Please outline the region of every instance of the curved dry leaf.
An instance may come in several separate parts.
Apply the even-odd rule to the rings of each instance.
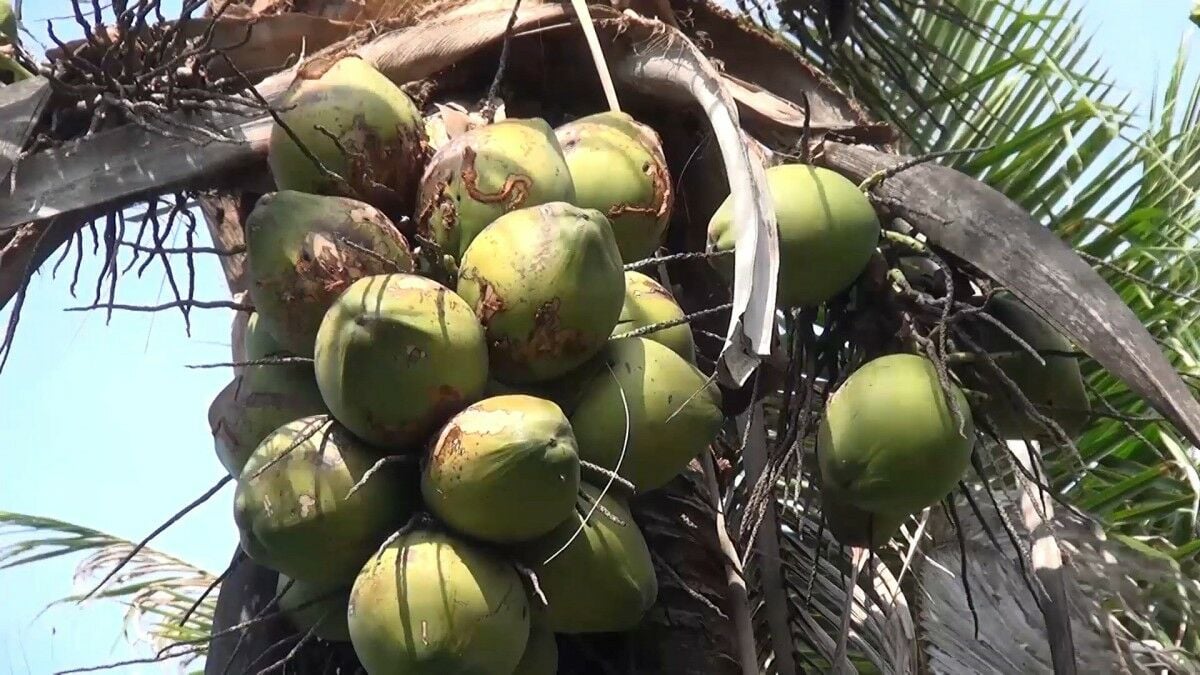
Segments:
[[[615,73],[620,80],[637,89],[661,97],[670,97],[699,107],[709,119],[724,162],[733,201],[733,223],[736,243],[733,309],[725,346],[718,364],[720,379],[736,388],[742,386],[764,357],[769,356],[775,325],[776,284],[779,260],[775,214],[766,186],[763,160],[750,150],[740,126],[735,104],[712,65],[693,43],[679,31],[660,22],[628,17],[624,34],[631,44],[624,55],[615,60]]]

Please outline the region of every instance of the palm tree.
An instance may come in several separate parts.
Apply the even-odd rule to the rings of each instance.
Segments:
[[[631,635],[563,643],[578,672],[628,659],[653,672],[796,672],[850,666],[868,672],[1023,672],[1126,669],[1194,672],[1200,665],[1194,606],[1200,476],[1187,431],[1168,421],[1106,363],[1083,359],[1097,415],[1074,449],[1053,444],[988,445],[958,495],[910,520],[902,534],[874,555],[844,551],[826,532],[815,504],[812,453],[801,435],[799,459],[774,452],[786,436],[790,394],[781,383],[736,419],[715,464],[708,456],[668,489],[640,503],[636,515],[655,551],[664,593],[645,626]],[[1195,157],[1200,147],[1200,96],[1190,83],[1182,54],[1142,127],[1109,81],[1065,0],[797,2],[745,0],[737,6],[762,31],[832,77],[852,98],[897,132],[891,140],[899,151],[953,168],[1002,192],[1082,255],[1137,316],[1182,378],[1196,382],[1200,347],[1193,329],[1197,230]],[[219,631],[271,606],[276,582],[262,569],[236,556],[222,585],[180,621],[214,577],[192,570],[170,574],[174,561],[143,549],[107,592],[159,616],[160,639],[190,642],[172,626]],[[68,524],[9,514],[3,522],[42,533],[0,551],[0,564],[21,564],[83,548],[97,549],[87,568],[119,559],[131,544]],[[730,27],[696,4],[678,20],[734,76],[788,95],[794,63],[774,64],[723,51]],[[237,246],[246,197],[228,189],[200,197],[217,245]],[[387,8],[390,4],[349,1],[289,4],[307,30],[359,18],[362,7]],[[821,116],[840,104],[820,87],[808,104],[814,133],[824,137],[827,163],[836,163],[840,129],[820,129]],[[241,652],[254,655],[288,637],[287,627],[264,621]],[[230,634],[212,643],[209,661],[220,671],[243,637]],[[508,21],[508,7],[475,17],[475,25]],[[857,141],[886,136],[887,129],[858,124]],[[232,2],[222,10],[230,17],[247,16],[253,3]],[[245,288],[234,258],[226,272],[234,293]],[[1061,501],[1043,499],[1038,482],[1051,486]],[[715,150],[700,148],[697,163],[714,162]],[[163,576],[121,579],[144,569]],[[781,315],[781,325],[794,329],[800,322]]]

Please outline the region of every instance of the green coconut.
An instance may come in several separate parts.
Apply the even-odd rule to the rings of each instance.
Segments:
[[[574,516],[543,537],[515,549],[517,557],[535,573],[547,601],[546,618],[552,630],[561,633],[617,632],[633,629],[657,599],[658,583],[647,544],[624,502],[611,493],[601,496],[601,490],[583,482]],[[598,499],[600,507],[592,508]]]
[[[317,383],[329,409],[337,419],[359,437],[378,446],[407,449],[424,442],[445,420],[482,396],[488,375],[487,351],[483,330],[468,304],[452,291],[432,280],[409,274],[390,274],[358,279],[340,296],[327,313],[318,332],[314,359]]]
[[[424,122],[412,98],[370,64],[357,56],[343,56],[321,60],[302,68],[278,108],[286,129],[276,121],[271,133],[267,158],[278,189],[359,198],[376,205],[394,215],[410,213],[413,195],[427,155]],[[301,148],[300,144],[328,170],[343,179],[339,180],[322,171]]]
[[[613,336],[658,324],[682,319],[685,315],[669,290],[646,274],[628,270],[625,274],[625,298],[620,317],[613,332]],[[687,323],[653,331],[642,336],[664,345],[691,363],[695,363],[695,347],[693,335]]]
[[[555,675],[558,671],[558,650],[556,637],[550,625],[544,609],[535,600],[531,605],[530,631],[523,656],[512,675]]]
[[[474,310],[486,330],[491,366],[498,380],[516,383],[545,381],[564,375],[594,357],[605,343],[621,314],[625,282],[621,260],[609,224],[601,213],[557,202],[510,212],[492,223],[474,240],[462,258],[459,273],[458,292]]]
[[[299,418],[328,412],[316,383],[314,369],[310,363],[248,366],[219,394],[210,411],[210,424],[213,430],[218,459],[232,476],[237,477],[251,454],[264,439],[281,426]],[[243,340],[247,360],[259,360],[287,354],[264,328],[255,311],[249,316]]]
[[[570,173],[551,127],[542,118],[510,119],[470,130],[445,144],[434,154],[422,177],[417,200],[417,228],[455,259],[461,256],[479,233],[503,214],[520,209],[558,201],[573,202],[575,193]]]
[[[697,368],[663,345],[645,338],[637,337],[610,341],[603,354],[608,367],[584,384],[580,401],[570,418],[582,460],[616,471],[643,492],[664,486],[716,438],[723,421],[720,391]]]
[[[624,262],[632,262],[650,257],[662,243],[672,211],[671,179],[659,136],[652,128],[637,122],[627,114],[620,112],[604,112],[585,117],[561,126],[555,132],[570,171],[576,191],[575,205],[600,211],[610,220]]]
[[[367,562],[353,584],[347,616],[352,645],[366,671],[373,675],[492,675],[513,673],[524,653],[530,630],[530,607],[520,577],[509,563],[482,548],[442,532],[417,530],[400,537]]]
[[[386,216],[368,204],[347,198],[320,196],[285,190],[261,197],[246,222],[246,239],[250,282],[249,294],[263,325],[280,346],[300,356],[313,356],[316,334],[327,309],[352,282],[366,276],[413,269],[413,258],[407,242]]]
[[[890,513],[875,513],[859,509],[849,502],[831,487],[820,490],[821,509],[827,529],[843,546],[874,549],[882,547],[898,532],[908,514],[898,515]]]
[[[879,220],[867,197],[848,179],[827,169],[800,164],[774,166],[766,170],[767,182],[774,206],[779,238],[778,304],[782,307],[808,307],[826,301],[849,287],[866,266],[876,246],[880,232]],[[733,225],[733,205],[731,196],[716,211],[708,225],[708,246],[711,251],[734,250],[736,234]],[[718,270],[731,280],[734,268],[734,256],[722,256],[710,259]]]
[[[300,634],[310,634],[325,640],[337,642],[348,642],[350,638],[347,623],[347,612],[349,597],[349,585],[333,585],[315,584],[291,579],[281,573],[278,580],[277,589],[279,609]]]
[[[553,402],[524,395],[489,397],[470,406],[450,419],[435,439],[422,473],[422,494],[429,510],[453,529],[476,539],[497,543],[519,542],[544,535],[571,515],[579,488],[580,465],[574,436],[567,418]]]
[[[257,447],[243,469],[236,489],[234,514],[244,551],[257,562],[298,580],[324,584],[348,583],[389,533],[408,520],[418,503],[418,476],[414,465],[394,462],[383,465],[351,496],[350,490],[381,457],[327,416],[319,415],[298,419],[280,428]]]
[[[1089,418],[1090,404],[1078,360],[1070,356],[1043,354],[1044,365],[1003,331],[989,323],[980,321],[975,323],[976,343],[994,355],[995,362],[1042,414],[1054,420],[1070,438],[1076,436],[1085,428]],[[966,374],[968,386],[986,393],[990,397],[981,410],[994,424],[1002,437],[1012,439],[1049,440],[1052,436],[1042,425],[1025,412],[1023,406],[1010,391],[998,382],[985,365],[959,369]],[[1055,352],[1076,352],[1075,346],[1033,311],[1011,296],[998,294],[987,304],[986,311],[1003,324],[1035,350]]]
[[[823,485],[832,486],[851,504],[863,510],[895,516],[915,512],[939,501],[957,485],[969,463],[974,440],[974,428],[967,400],[960,389],[951,383],[952,394],[961,417],[961,428],[942,389],[934,365],[926,358],[910,354],[893,354],[874,359],[856,370],[828,400],[819,429],[817,448]]]
[[[19,44],[19,26],[17,16],[12,4],[11,0],[0,0],[0,45]]]

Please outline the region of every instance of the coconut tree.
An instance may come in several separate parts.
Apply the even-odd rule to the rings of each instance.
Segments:
[[[694,173],[680,188],[681,210],[708,215],[731,190],[761,217],[761,188],[741,138],[728,134],[733,100],[762,155],[816,161],[856,180],[889,218],[877,274],[867,273],[862,285],[897,283],[913,304],[903,316],[945,321],[952,303],[887,267],[912,252],[962,278],[1007,286],[1079,344],[1093,415],[1082,437],[1001,444],[984,435],[958,493],[910,518],[888,545],[873,552],[840,547],[821,519],[809,409],[863,357],[824,335],[870,344],[890,339],[862,322],[885,323],[891,310],[865,296],[844,297],[815,313],[776,314],[761,281],[739,277],[741,326],[701,313],[692,320],[698,336],[736,337],[732,350],[699,350],[717,360],[730,423],[719,443],[669,486],[635,500],[634,516],[650,541],[660,584],[659,601],[636,632],[560,641],[561,668],[568,673],[632,667],[649,672],[794,672],[847,667],[888,672],[1078,669],[1195,669],[1192,568],[1200,481],[1194,468],[1192,400],[1182,382],[1195,378],[1194,272],[1196,101],[1180,60],[1142,127],[1110,85],[1064,2],[738,3],[742,22],[704,3],[633,3],[634,17],[598,5],[573,15],[605,37],[604,48],[560,6],[528,3],[524,7],[370,2],[214,2],[186,1],[180,28],[155,28],[150,3],[115,3],[115,28],[143,40],[108,41],[100,33],[53,53],[58,69],[47,72],[25,56],[26,68],[49,75],[57,117],[20,137],[34,139],[2,218],[21,226],[5,242],[0,282],[19,317],[23,277],[98,213],[115,240],[129,202],[151,198],[150,212],[170,222],[196,200],[222,256],[234,302],[196,301],[181,293],[174,307],[245,309],[242,225],[262,185],[259,145],[274,116],[267,107],[288,79],[274,75],[294,52],[318,50],[349,36],[395,81],[425,81],[491,115],[502,100],[510,114],[559,115],[621,99],[640,116],[659,121],[669,164]],[[331,657],[272,614],[278,584],[275,573],[235,554],[212,609],[213,640],[167,649],[206,651],[210,671],[248,672],[276,658],[315,672]],[[168,83],[199,114],[175,119],[135,98],[106,99],[73,113],[62,106],[84,86],[108,91],[94,64],[120,64],[111,79],[172,67],[185,45],[199,58],[208,92]],[[55,156],[60,142],[82,137],[77,154],[129,147],[129,165],[75,189],[44,195],[87,173]],[[688,313],[709,311],[720,297],[704,262],[686,261],[671,271]],[[703,250],[703,228],[675,226],[667,245],[674,251]],[[6,110],[29,120],[45,101],[32,83]],[[981,356],[955,352],[918,330],[916,345],[946,362]],[[554,64],[595,62],[601,78],[578,85]],[[773,351],[756,347],[752,318],[783,333]],[[81,528],[26,519],[29,526],[81,535]],[[219,426],[229,400],[216,402],[210,415]],[[451,110],[456,124],[470,124],[470,113]]]

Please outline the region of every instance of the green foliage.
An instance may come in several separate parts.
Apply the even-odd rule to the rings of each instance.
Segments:
[[[811,3],[778,3],[770,7],[743,6],[825,70],[872,114],[900,129],[902,150],[912,155],[959,150],[940,161],[1003,191],[1076,248],[1135,311],[1187,382],[1200,387],[1200,332],[1196,331],[1200,216],[1196,193],[1200,180],[1200,92],[1182,49],[1164,84],[1149,102],[1135,102],[1117,91],[1071,3],[1064,0],[951,0],[937,4],[912,0],[883,0],[859,4],[860,13],[844,41],[830,40]],[[1176,560],[1184,577],[1195,577],[1200,476],[1196,469],[1197,453],[1138,396],[1088,358],[1081,362],[1097,416],[1077,443],[1079,454],[1065,448],[1042,448],[1051,482],[1071,502],[1099,517],[1109,535],[1137,546],[1140,553]],[[1164,594],[1143,613],[1112,614],[1136,637],[1182,647],[1184,655],[1198,653],[1193,589],[1157,586],[1147,591]]]

